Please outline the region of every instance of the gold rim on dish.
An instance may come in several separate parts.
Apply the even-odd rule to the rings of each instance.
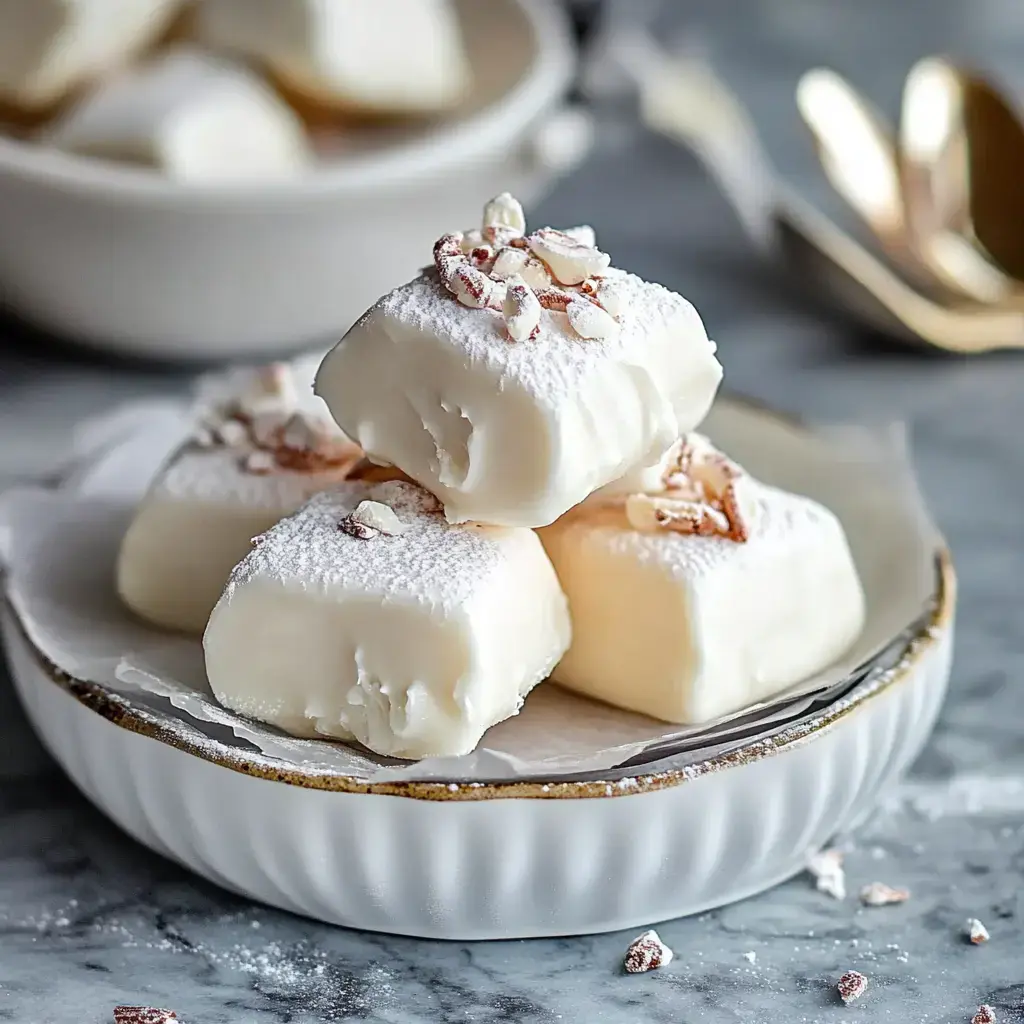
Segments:
[[[737,749],[682,768],[644,773],[612,781],[503,781],[486,783],[408,782],[364,782],[342,774],[276,768],[215,741],[196,742],[153,719],[102,685],[73,677],[49,661],[32,642],[9,601],[7,605],[12,619],[43,673],[80,703],[116,726],[163,743],[217,765],[257,778],[318,790],[403,797],[424,800],[455,800],[583,798],[626,796],[675,786],[704,774],[757,761],[790,748],[832,727],[905,679],[920,664],[951,624],[957,584],[950,554],[944,547],[936,554],[938,583],[933,612],[899,652],[896,666],[829,707],[810,721],[796,724],[771,737],[751,739]]]

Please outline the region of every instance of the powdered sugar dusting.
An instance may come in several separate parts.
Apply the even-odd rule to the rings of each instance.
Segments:
[[[493,578],[494,572],[509,556],[502,539],[511,531],[503,528],[474,525],[451,526],[443,517],[436,499],[417,485],[396,481],[373,484],[350,480],[312,498],[301,510],[271,528],[234,571],[226,591],[228,599],[237,587],[258,576],[288,583],[301,582],[303,586],[320,591],[354,591],[385,596],[400,592],[406,599],[421,600],[448,611],[464,604],[481,582]],[[339,523],[366,499],[389,506],[406,530],[382,543],[367,543],[338,529]]]
[[[783,552],[801,548],[813,536],[829,533],[842,543],[842,529],[834,515],[826,508],[810,499],[783,491],[744,476],[742,480],[741,499],[749,529],[748,542],[739,545],[727,538],[665,531],[645,532],[630,528],[623,510],[594,503],[580,506],[565,523],[564,529],[583,531],[581,542],[598,545],[618,555],[662,566],[676,578],[694,581],[713,577],[728,564],[741,572],[744,565],[762,563],[773,549]]]
[[[456,350],[467,364],[483,364],[502,378],[515,378],[527,392],[554,406],[574,396],[580,381],[604,361],[644,364],[652,344],[659,345],[665,331],[706,334],[697,311],[685,298],[663,287],[613,268],[606,275],[614,280],[625,309],[620,318],[621,331],[598,344],[581,339],[570,326],[566,313],[541,310],[537,337],[527,345],[509,344],[501,311],[469,308],[454,300],[433,269],[384,296],[363,318],[390,317],[405,326],[434,336]]]
[[[174,457],[152,488],[152,496],[159,499],[262,509],[280,510],[282,515],[296,508],[312,495],[345,478],[351,466],[345,465],[318,472],[298,472],[274,466],[262,473],[253,472],[243,465],[244,456],[236,449],[215,448],[211,449],[186,449]]]

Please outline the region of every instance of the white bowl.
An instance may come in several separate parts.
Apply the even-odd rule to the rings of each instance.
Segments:
[[[562,7],[542,0],[459,0],[460,11],[478,85],[467,108],[432,126],[407,130],[387,144],[332,161],[295,180],[265,185],[187,186],[142,169],[73,156],[0,136],[0,294],[16,313],[44,328],[103,349],[148,357],[217,359],[264,354],[332,341],[397,280],[429,262],[432,241],[445,231],[475,225],[486,198],[506,188],[531,202],[557,174],[581,158],[588,144],[587,131],[557,108],[574,68],[574,52]]]
[[[915,758],[935,722],[948,683],[956,584],[949,554],[938,549],[932,611],[849,691],[805,722],[678,770],[658,761],[596,779],[551,778],[466,785],[447,781],[365,783],[336,772],[298,769],[253,753],[244,743],[173,726],[139,702],[58,670],[31,642],[8,601],[2,631],[17,691],[40,737],[83,792],[137,840],[233,891],[302,914],[346,926],[425,937],[467,940],[576,934],[626,928],[697,912],[751,895],[801,871],[808,854],[860,819]],[[793,465],[809,450],[805,431],[765,411],[721,402],[713,417],[713,433],[741,458]],[[884,571],[886,545],[906,543],[908,525],[894,527],[890,507],[873,494],[850,541],[859,558],[873,544]],[[822,464],[802,476],[805,492],[832,499],[838,515],[849,514],[859,496],[836,507],[835,479],[843,467]]]

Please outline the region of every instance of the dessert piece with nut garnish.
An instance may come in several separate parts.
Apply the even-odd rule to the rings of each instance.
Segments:
[[[413,483],[347,481],[311,499],[301,510],[268,530],[232,573],[224,595],[212,613],[204,640],[208,678],[216,697],[226,707],[301,736],[355,739],[379,754],[407,758],[464,754],[474,749],[487,728],[515,714],[530,690],[546,676],[568,646],[570,625],[564,596],[536,534],[531,530],[446,522],[437,499]]]
[[[312,115],[351,111],[379,114],[430,114],[449,108],[466,96],[472,74],[463,43],[457,14],[451,0],[375,0],[371,3],[338,2],[334,0],[206,0],[197,7],[196,29],[199,39],[207,45],[241,54],[264,64],[296,105]]]
[[[480,229],[442,236],[434,246],[434,266],[377,302],[324,360],[315,385],[343,429],[375,459],[394,464],[441,499],[450,522],[473,520],[513,526],[544,527],[595,490],[638,467],[654,463],[675,440],[705,418],[723,374],[697,312],[683,297],[611,266],[589,229],[527,231],[522,207],[505,193],[487,204]]]
[[[552,676],[557,683],[611,704],[673,723],[700,724],[772,696],[832,663],[854,642],[864,624],[864,597],[841,524],[829,510],[809,499],[781,491],[755,480],[698,434],[689,434],[676,444],[660,465],[603,490],[540,533],[570,604],[574,642]]]
[[[315,364],[306,361],[241,370],[211,379],[196,397],[196,426],[192,439],[172,456],[145,496],[122,542],[117,568],[117,585],[121,598],[136,613],[159,626],[200,634],[233,568],[249,549],[251,538],[302,505],[310,496],[347,477],[363,453],[342,434],[310,387]]]

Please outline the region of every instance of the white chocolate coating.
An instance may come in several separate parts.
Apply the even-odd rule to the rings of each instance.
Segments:
[[[516,713],[527,693],[546,676],[569,644],[570,629],[565,600],[542,546],[533,531],[446,522],[433,498],[414,485],[398,482],[371,484],[349,481],[313,498],[302,510],[271,528],[238,566],[211,617],[204,639],[208,677],[218,700],[227,707],[298,735],[356,739],[379,754],[410,758],[464,754],[475,748],[486,728]],[[394,535],[375,533],[366,540],[338,527],[365,500],[388,505],[406,529]]]
[[[238,444],[202,448],[191,446],[176,454],[150,487],[122,541],[117,568],[117,588],[122,599],[135,613],[161,627],[201,634],[233,567],[246,555],[252,538],[298,508],[312,495],[344,479],[351,465],[343,465],[320,472],[297,472],[276,466],[262,475],[245,470],[244,462],[255,449],[241,425],[235,422],[243,437]],[[239,368],[228,373],[212,375],[200,382],[194,410],[198,422],[216,418],[220,410],[242,395],[251,394],[259,369]],[[340,440],[344,440],[320,401],[311,393],[311,380],[315,365],[306,359],[284,366],[291,399],[285,399],[287,409],[297,408]],[[352,446],[352,462],[362,454]]]
[[[513,526],[546,526],[598,488],[639,466],[653,464],[680,435],[694,428],[706,416],[723,373],[696,310],[680,295],[618,270],[608,271],[628,300],[614,339],[584,340],[570,326],[566,314],[543,309],[537,338],[512,343],[501,311],[469,308],[452,297],[432,270],[384,297],[356,324],[323,362],[315,386],[342,428],[375,459],[394,464],[441,499],[450,522],[473,520]]]
[[[41,136],[41,141],[69,152],[150,166],[177,180],[200,182],[205,181],[279,178],[300,172],[312,162],[311,150],[299,119],[263,80],[243,67],[181,47],[101,85],[72,108]]]
[[[180,0],[0,0],[0,100],[28,111],[44,109],[59,101],[69,90],[95,77],[118,69],[162,34],[181,5]]]
[[[198,38],[212,46],[237,52],[265,63],[285,84],[324,106],[383,112],[428,112],[446,109],[461,99],[469,87],[470,71],[455,12],[449,0],[358,0],[204,0],[198,11]]]
[[[864,625],[865,601],[841,524],[831,512],[813,501],[747,479],[743,478],[743,501],[751,532],[747,543],[662,530],[647,532],[630,528],[622,506],[590,501],[539,533],[570,603],[574,642],[552,676],[559,684],[614,705],[675,723],[699,725],[769,697],[827,667],[851,645]]]

